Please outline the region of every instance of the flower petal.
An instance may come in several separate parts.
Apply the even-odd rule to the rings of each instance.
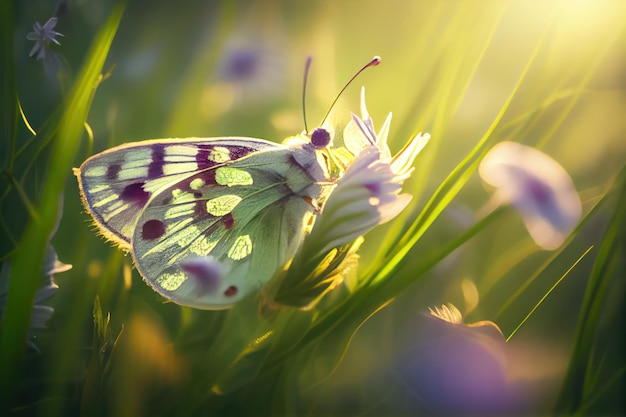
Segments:
[[[41,28],[42,31],[49,32],[53,30],[57,23],[57,17],[52,17],[48,19],[48,20]]]
[[[385,203],[385,204],[380,206],[378,211],[380,216],[379,224],[384,224],[396,217],[408,206],[412,199],[412,195],[408,194],[400,194],[394,199]]]
[[[503,335],[493,322],[483,322],[472,325],[463,324],[460,314],[454,306],[450,308],[444,306],[431,311],[431,315],[423,314],[417,318],[415,329],[406,344],[410,347],[402,353],[397,364],[398,371],[411,390],[419,397],[420,401],[432,414],[455,415],[508,415],[517,411],[520,403],[508,377],[508,351]]]
[[[505,203],[510,203],[518,209],[531,236],[540,247],[549,250],[554,249],[561,245],[575,227],[582,214],[582,206],[572,180],[565,170],[554,160],[538,150],[513,142],[500,142],[486,155],[479,166],[479,174],[485,182],[497,188],[496,198]]]
[[[377,136],[377,140],[376,145],[381,150],[383,158],[387,158],[391,157],[391,153],[388,146],[387,142],[388,132],[389,134],[390,125],[392,117],[392,113],[389,113],[386,119]]]
[[[31,57],[38,51],[41,46],[39,42],[37,42],[33,47],[30,52],[29,55],[29,57]]]
[[[393,157],[391,164],[392,171],[400,176],[409,176],[413,169],[413,162],[417,156],[430,140],[430,134],[420,132],[406,144],[404,148]]]

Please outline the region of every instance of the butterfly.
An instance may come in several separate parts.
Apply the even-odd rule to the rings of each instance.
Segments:
[[[102,235],[132,255],[135,266],[143,278],[154,290],[175,303],[203,309],[225,309],[264,285],[294,257],[329,195],[355,156],[374,141],[349,143],[344,136],[344,147],[333,147],[334,130],[325,123],[328,111],[320,127],[309,132],[304,132],[279,144],[261,139],[240,137],[167,139],[150,140],[120,145],[90,157],[75,171],[83,203]],[[355,77],[366,68],[380,63],[380,57],[375,57],[357,72],[343,88],[331,106]]]
[[[338,158],[331,149],[331,131],[319,127],[310,133],[291,138],[285,145],[259,139],[238,137],[203,139],[196,138],[151,140],[121,145],[90,157],[75,171],[84,205],[105,237],[131,253],[136,267],[147,283],[160,294],[178,304],[207,309],[226,308],[262,286],[296,253],[311,223],[346,165],[345,159]],[[228,273],[220,283],[205,279],[197,260],[208,256]]]

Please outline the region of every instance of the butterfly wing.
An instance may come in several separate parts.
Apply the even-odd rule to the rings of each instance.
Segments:
[[[140,214],[132,237],[133,254],[137,268],[145,279],[155,290],[174,302],[199,308],[216,309],[228,307],[241,298],[265,284],[295,253],[302,241],[305,229],[315,211],[312,201],[319,197],[322,189],[308,171],[294,160],[292,149],[284,147],[256,153],[228,164],[208,167],[155,193]],[[225,274],[218,282],[207,282],[206,277],[190,272],[189,267],[198,259],[209,259],[224,268]]]
[[[138,219],[151,197],[192,175],[197,171],[219,166],[244,157],[252,153],[281,146],[274,143],[258,139],[230,137],[214,139],[172,139],[143,141],[119,146],[93,156],[85,161],[79,169],[75,170],[84,204],[94,219],[101,232],[109,239],[128,251],[131,247],[130,242]]]

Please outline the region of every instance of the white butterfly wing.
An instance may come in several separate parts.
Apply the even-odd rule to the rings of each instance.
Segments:
[[[75,170],[84,204],[105,236],[127,250],[131,247],[130,243],[137,220],[152,196],[192,175],[197,171],[225,164],[259,151],[283,147],[277,144],[259,139],[230,137],[210,139],[170,139],[150,140],[118,146],[93,156],[85,161],[79,169]]]
[[[133,254],[136,266],[146,280],[155,290],[174,302],[199,308],[219,309],[227,307],[263,285],[293,256],[304,238],[304,229],[316,211],[311,202],[318,198],[322,189],[302,166],[295,162],[291,148],[279,148],[257,153],[225,165],[209,167],[161,190],[152,197],[137,220],[132,239]],[[201,274],[190,273],[187,266],[199,258],[211,256],[211,260],[222,266],[226,274],[219,282],[206,282]]]

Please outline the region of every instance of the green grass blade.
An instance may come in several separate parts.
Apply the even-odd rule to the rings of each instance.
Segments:
[[[382,288],[387,282],[386,278],[392,275],[403,265],[405,257],[475,172],[482,157],[488,150],[487,146],[495,129],[504,116],[521,85],[541,47],[548,31],[548,27],[534,50],[510,95],[487,131],[471,152],[459,164],[439,187],[417,218],[384,256],[385,260],[381,262],[374,262],[373,265],[386,265],[377,271],[369,273],[369,284],[351,296],[350,302],[346,305],[341,305],[315,323],[300,345],[306,345],[327,333],[341,322],[354,322],[355,320],[346,320],[347,316],[367,317],[381,305],[386,304],[401,291],[415,281],[415,277],[420,276],[434,265],[477,233],[500,214],[502,210],[497,210],[479,222],[460,236],[447,244],[434,256],[421,264],[419,271],[411,275],[410,279],[395,282],[383,291]]]
[[[585,217],[583,218],[558,250],[554,251],[536,270],[523,284],[519,286],[511,296],[507,299],[496,313],[494,319],[499,318],[528,288],[541,274],[545,270],[560,257],[560,256],[583,227],[593,218],[597,215],[599,211],[603,208],[606,201],[607,194],[603,194]]]
[[[1,102],[0,107],[1,127],[0,135],[3,145],[1,149],[2,158],[0,165],[11,174],[13,167],[13,159],[15,151],[16,141],[16,130],[18,121],[17,94],[17,88],[15,76],[14,56],[15,52],[14,47],[14,20],[13,2],[9,1],[3,1],[0,5],[0,35],[2,44],[1,48],[2,54],[2,64],[0,67],[0,87],[2,91],[0,95]]]
[[[508,98],[483,136],[470,152],[449,175],[433,194],[417,217],[404,234],[388,247],[392,248],[390,253],[384,254],[388,261],[391,257],[390,263],[394,263],[393,259],[405,256],[408,252],[423,235],[452,200],[469,180],[478,167],[481,159],[488,150],[489,143],[494,139],[493,134],[513,101],[542,47],[550,28],[548,24],[520,75]],[[388,275],[383,270],[379,275]]]
[[[540,299],[524,318],[512,331],[506,339],[507,343],[511,339],[528,320],[534,313],[543,303],[548,297],[558,286],[569,274],[582,260],[593,248],[591,245],[567,270]]]
[[[47,183],[40,203],[37,208],[39,220],[31,219],[20,241],[13,261],[4,321],[0,341],[0,361],[3,365],[0,386],[4,402],[9,400],[12,389],[16,384],[27,338],[35,291],[39,287],[41,267],[45,250],[59,216],[59,200],[63,193],[64,184],[71,169],[80,143],[94,88],[100,76],[102,68],[122,15],[123,5],[116,5],[104,27],[97,36],[88,54],[84,65],[74,85],[67,98],[59,125],[59,133],[51,151],[50,163],[48,167]]]
[[[568,369],[556,407],[559,413],[569,413],[578,411],[587,405],[597,390],[596,386],[590,382],[593,377],[588,371],[597,367],[596,359],[597,355],[602,355],[607,347],[599,344],[598,335],[601,324],[603,310],[609,296],[620,296],[609,292],[610,284],[613,279],[623,279],[617,269],[625,251],[626,229],[626,220],[623,215],[626,211],[626,167],[623,168],[613,189],[618,195],[614,213],[610,221],[600,248],[589,279],[580,313],[576,332],[574,348]],[[623,299],[618,301],[623,304]]]
[[[211,39],[213,44],[206,46],[204,54],[199,54],[195,62],[186,66],[187,70],[180,78],[185,81],[174,102],[178,103],[173,109],[172,115],[168,121],[165,129],[166,135],[177,137],[197,134],[189,122],[189,114],[195,114],[198,105],[201,101],[201,96],[203,89],[198,87],[206,83],[207,68],[215,68],[220,56],[222,45],[233,27],[238,10],[237,2],[221,1],[215,14],[220,17],[215,21],[216,25],[215,32]]]

